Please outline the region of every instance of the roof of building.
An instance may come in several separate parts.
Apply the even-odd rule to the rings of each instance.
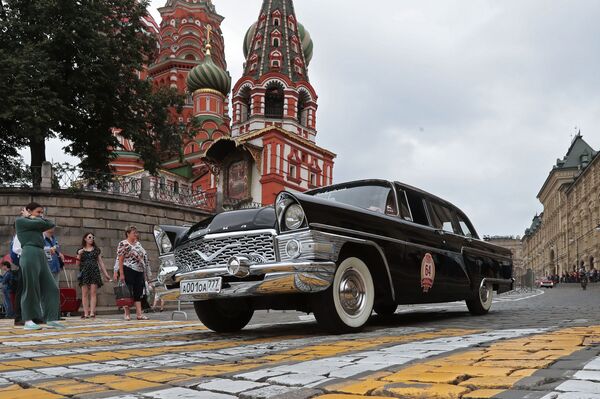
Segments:
[[[581,167],[585,168],[597,153],[583,138],[583,137],[579,131],[578,134],[574,138],[566,154],[562,159],[558,159],[554,168],[577,168]]]

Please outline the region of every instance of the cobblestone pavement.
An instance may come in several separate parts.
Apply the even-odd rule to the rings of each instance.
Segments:
[[[0,398],[105,398],[138,399],[203,398],[210,399],[311,398],[330,399],[389,398],[524,398],[547,399],[600,398],[600,318],[597,305],[600,294],[600,285],[591,285],[586,292],[573,284],[542,291],[514,292],[497,297],[489,315],[478,317],[469,316],[463,303],[400,307],[394,316],[385,319],[374,316],[365,330],[359,334],[327,335],[319,331],[312,317],[295,312],[258,312],[249,326],[240,333],[219,335],[205,329],[188,310],[190,320],[170,321],[170,313],[151,314],[152,320],[124,322],[115,314],[91,320],[67,318],[67,330],[45,329],[33,332],[14,327],[6,320],[0,321]]]

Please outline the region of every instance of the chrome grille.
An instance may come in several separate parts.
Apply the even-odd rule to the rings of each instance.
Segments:
[[[193,241],[175,249],[175,261],[180,273],[192,271],[207,267],[218,266],[225,266],[230,257],[235,256],[246,256],[251,255],[255,259],[257,254],[264,259],[265,263],[276,262],[276,258],[273,233],[269,232],[254,233],[250,232],[245,234],[220,235],[214,238],[206,238]]]

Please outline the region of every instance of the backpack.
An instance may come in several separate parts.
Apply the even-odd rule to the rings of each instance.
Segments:
[[[10,243],[9,256],[10,254],[11,261],[13,264],[19,266],[19,264],[20,256],[16,253],[14,251],[14,238],[12,239]]]

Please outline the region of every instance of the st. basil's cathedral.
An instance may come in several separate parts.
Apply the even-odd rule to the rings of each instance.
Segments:
[[[245,59],[243,75],[231,89],[232,80],[227,68],[221,24],[224,18],[218,14],[211,0],[168,0],[165,6],[158,9],[162,18],[160,28],[150,16],[145,20],[148,30],[156,34],[159,45],[158,56],[139,77],[149,78],[156,87],[169,86],[186,95],[186,103],[178,121],[192,127],[182,150],[182,156],[163,161],[155,186],[178,193],[205,193],[215,199],[211,206],[218,210],[229,204],[273,204],[276,194],[283,190],[303,191],[332,183],[335,154],[316,144],[317,95],[309,80],[308,68],[313,52],[313,43],[309,33],[297,20],[292,0],[264,0],[257,20],[247,31],[243,45]],[[117,174],[133,177],[145,174],[143,163],[132,144],[119,136],[115,129],[122,148],[115,152],[116,157],[111,164]]]

